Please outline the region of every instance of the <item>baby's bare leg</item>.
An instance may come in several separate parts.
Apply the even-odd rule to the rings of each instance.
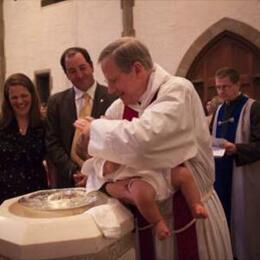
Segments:
[[[154,229],[158,239],[162,240],[166,238],[171,235],[171,232],[167,226],[163,217],[161,214],[158,206],[155,199],[155,192],[152,186],[146,182],[139,179],[133,179],[130,181],[129,190],[130,193],[136,206],[145,219],[150,223],[154,225]]]
[[[179,166],[174,168],[171,170],[171,178],[172,186],[176,189],[180,189],[191,211],[194,218],[207,218],[208,216],[207,211],[205,208],[201,199],[200,193],[194,180],[192,175],[188,169],[189,168],[187,168],[183,166]]]

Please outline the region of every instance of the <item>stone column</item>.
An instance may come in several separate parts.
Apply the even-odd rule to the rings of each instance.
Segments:
[[[0,0],[0,105],[2,101],[3,88],[3,84],[5,77],[5,61],[4,44],[4,25],[3,8],[3,0]]]
[[[122,16],[123,25],[123,29],[122,36],[135,36],[135,31],[133,26],[134,22],[133,13],[134,0],[121,0]]]

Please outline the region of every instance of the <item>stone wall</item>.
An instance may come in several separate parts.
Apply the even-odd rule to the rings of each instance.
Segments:
[[[119,37],[121,30],[121,9],[119,1],[109,1],[103,0],[93,1],[69,0],[43,7],[40,6],[40,0],[20,0],[16,1],[10,0],[4,0],[5,38],[6,60],[6,76],[16,72],[24,72],[34,80],[35,72],[50,70],[52,81],[52,93],[62,90],[70,86],[70,84],[66,78],[59,63],[60,56],[65,49],[72,46],[81,46],[88,49],[95,64],[98,54],[103,46],[112,40]]]
[[[75,45],[86,47],[90,52],[95,65],[99,53],[106,44],[121,36],[123,29],[121,0],[69,0],[44,7],[40,7],[40,0],[4,0],[5,37],[6,71],[6,76],[19,71],[28,74],[33,80],[35,71],[50,70],[52,79],[52,93],[62,90],[70,86],[59,64],[60,55],[65,48]],[[151,51],[153,58],[170,72],[174,74],[185,75],[185,71],[194,58],[197,49],[202,47],[214,32],[214,25],[225,19],[227,28],[234,26],[235,30],[245,36],[245,27],[240,27],[239,24],[244,24],[257,32],[254,45],[259,40],[260,16],[260,0],[242,0],[238,1],[226,0],[198,0],[194,1],[188,0],[135,0],[133,8],[133,26],[137,37],[147,44]],[[103,83],[103,77],[97,65],[95,71],[98,80]]]

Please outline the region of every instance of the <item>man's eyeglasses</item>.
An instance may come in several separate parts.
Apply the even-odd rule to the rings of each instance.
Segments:
[[[217,86],[216,87],[217,92],[218,91],[222,91],[220,90],[225,91],[227,89],[231,88],[233,85],[219,85]]]

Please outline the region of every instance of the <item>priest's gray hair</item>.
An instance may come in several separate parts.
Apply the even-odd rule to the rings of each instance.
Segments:
[[[123,72],[127,73],[131,71],[133,64],[137,61],[143,65],[146,70],[149,70],[153,68],[153,62],[149,51],[147,47],[135,38],[133,37],[123,37],[111,43],[104,48],[99,56],[98,61],[99,63],[103,61],[107,56],[112,56],[116,64]]]

